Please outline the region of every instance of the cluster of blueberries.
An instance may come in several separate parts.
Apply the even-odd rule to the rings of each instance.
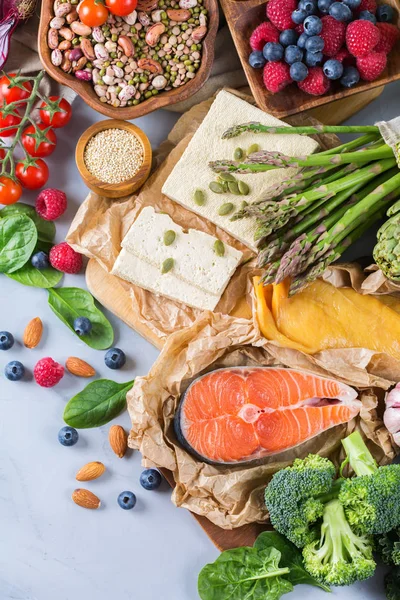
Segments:
[[[357,9],[361,4],[361,0],[344,0],[340,2],[333,0],[300,0],[298,7],[292,14],[292,20],[297,25],[303,24],[304,32],[300,35],[293,29],[288,29],[281,32],[279,42],[267,42],[262,51],[253,51],[249,57],[249,64],[254,68],[263,68],[266,62],[275,62],[284,60],[290,67],[290,75],[293,81],[300,82],[305,80],[308,75],[308,68],[322,65],[324,58],[324,41],[320,35],[323,27],[322,19],[315,13],[329,14],[339,22],[350,22],[353,18],[352,11]],[[339,80],[344,87],[350,88],[357,84],[360,78],[358,70],[354,67],[344,67],[340,61],[335,59],[328,59],[323,65],[323,70],[327,78],[331,80]],[[394,9],[389,5],[379,5],[376,16],[369,11],[361,11],[357,18],[361,20],[368,20],[375,24],[377,20],[381,22],[391,22],[394,17]]]

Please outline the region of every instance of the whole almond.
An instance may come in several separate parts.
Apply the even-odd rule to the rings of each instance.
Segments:
[[[98,461],[90,462],[85,465],[80,469],[76,475],[76,479],[79,481],[90,481],[98,478],[105,472],[105,468],[104,464]]]
[[[94,368],[83,360],[77,357],[69,357],[66,362],[66,367],[69,372],[74,375],[80,377],[84,377],[86,378],[94,376],[96,372]]]
[[[109,431],[109,442],[112,449],[117,456],[121,459],[125,454],[128,446],[127,443],[127,435],[125,431],[122,426],[118,425],[113,425]]]
[[[84,508],[91,509],[96,509],[100,507],[101,503],[100,499],[94,494],[88,490],[81,488],[77,488],[79,489],[75,489],[72,495],[72,500],[78,505]]]
[[[23,338],[23,342],[26,348],[32,349],[36,347],[39,343],[42,337],[43,329],[43,325],[41,320],[38,316],[29,322],[24,331]]]

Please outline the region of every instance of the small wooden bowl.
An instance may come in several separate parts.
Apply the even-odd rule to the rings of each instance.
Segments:
[[[50,21],[54,15],[53,6],[54,0],[42,0],[38,37],[38,50],[41,61],[46,72],[56,81],[71,88],[93,109],[110,118],[132,120],[166,106],[187,100],[201,88],[207,80],[210,74],[214,58],[215,40],[218,28],[219,18],[218,0],[204,0],[204,5],[208,12],[208,31],[203,43],[201,63],[195,77],[180,87],[161,93],[146,100],[136,106],[116,107],[100,102],[100,98],[96,95],[92,83],[79,80],[74,75],[64,73],[61,68],[53,65],[51,61],[51,51],[47,44],[47,35]]]
[[[75,156],[77,167],[82,178],[88,187],[99,195],[111,198],[118,198],[132,194],[144,184],[150,173],[152,161],[152,150],[149,140],[144,132],[136,126],[126,121],[114,119],[110,119],[97,122],[88,128],[81,136],[78,141],[76,148]],[[99,132],[108,129],[122,129],[135,135],[142,145],[144,158],[142,166],[133,177],[117,184],[112,184],[101,181],[91,174],[87,168],[84,159],[84,151],[90,139]]]

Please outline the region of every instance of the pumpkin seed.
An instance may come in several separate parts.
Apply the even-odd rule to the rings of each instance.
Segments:
[[[257,143],[253,144],[248,148],[247,153],[249,155],[253,153],[258,152],[260,151],[260,147]]]
[[[244,156],[245,154],[243,149],[239,147],[237,148],[236,148],[233,155],[235,160],[241,160]]]
[[[228,182],[226,181],[222,181],[220,182],[223,188],[224,193],[228,193],[229,189],[228,188]]]
[[[221,257],[224,256],[225,252],[225,248],[224,243],[220,240],[216,240],[213,246],[214,251],[217,255]]]
[[[174,264],[174,259],[172,258],[168,258],[163,262],[161,270],[161,273],[164,274],[168,272],[173,268]]]
[[[238,195],[240,194],[238,183],[235,181],[233,182],[229,181],[228,184],[229,191],[233,194]]]
[[[219,178],[223,181],[231,182],[235,182],[236,180],[236,179],[231,173],[227,172],[222,172],[219,174]]]
[[[165,247],[166,246],[170,246],[175,240],[176,236],[176,232],[172,230],[167,230],[164,234],[163,239]]]
[[[242,210],[248,206],[248,202],[244,200],[241,202],[240,209],[241,210]]]
[[[194,193],[194,200],[195,204],[199,206],[203,206],[205,203],[205,196],[202,190],[198,189],[196,189]]]
[[[228,202],[221,205],[218,211],[218,213],[220,216],[224,216],[229,214],[234,209],[234,205],[232,203]]]
[[[211,181],[209,185],[209,189],[215,193],[223,193],[223,188],[221,184],[215,181]]]
[[[238,188],[241,195],[248,195],[250,190],[249,186],[243,181],[239,181],[238,184]]]

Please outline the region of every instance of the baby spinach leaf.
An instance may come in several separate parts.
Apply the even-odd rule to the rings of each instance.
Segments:
[[[45,242],[53,242],[55,236],[56,230],[54,222],[45,220],[40,217],[32,206],[20,202],[18,203],[6,206],[0,210],[0,219],[8,216],[20,214],[28,216],[35,224],[38,234],[38,240]]]
[[[42,288],[51,288],[57,285],[61,280],[63,276],[63,273],[50,267],[41,270],[34,268],[29,260],[23,267],[12,273],[7,274],[8,277],[15,280],[23,285]]]
[[[67,402],[64,412],[64,421],[69,425],[76,428],[88,428],[97,427],[106,424],[120,413],[126,406],[126,396],[128,392],[134,384],[134,380],[126,383],[119,384],[113,381],[104,379],[101,379],[90,383],[79,393]]]
[[[96,306],[93,298],[91,294],[83,289],[72,287],[49,289],[49,304],[54,313],[75,333],[73,326],[74,319],[78,317],[86,317],[92,322],[92,329],[89,334],[80,336],[81,340],[94,349],[102,350],[108,348],[112,345],[114,336],[113,329],[110,323],[100,310]]]
[[[302,554],[299,549],[282,535],[275,531],[265,531],[260,534],[255,541],[254,546],[257,550],[262,551],[272,548],[277,549],[281,554],[280,566],[289,568],[290,572],[285,576],[293,585],[304,584],[315,586],[329,592],[331,591],[329,587],[319,582],[306,571],[303,564]]]
[[[284,594],[293,590],[292,584],[286,579],[289,569],[280,567],[279,562],[282,554],[274,548],[270,548],[260,551],[255,548],[241,547],[223,552],[214,563],[206,565],[199,574],[198,585],[198,590],[201,600],[277,600]]]
[[[27,215],[13,215],[0,219],[0,272],[5,273],[11,273],[19,269],[29,260],[37,241],[37,231],[34,222]]]

